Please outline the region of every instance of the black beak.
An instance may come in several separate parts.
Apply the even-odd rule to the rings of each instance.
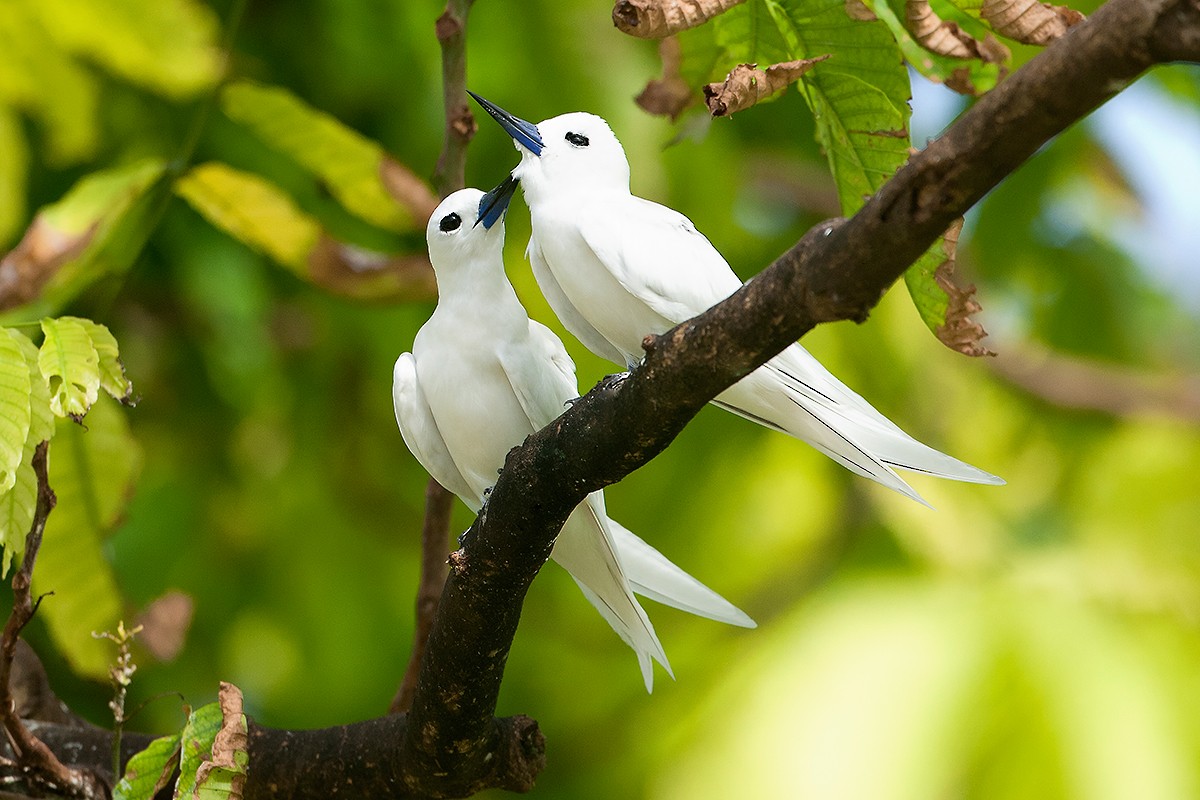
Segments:
[[[484,195],[480,200],[476,225],[483,224],[485,229],[489,229],[502,218],[518,185],[519,181],[510,174],[505,180]]]
[[[534,154],[540,156],[543,148],[543,142],[536,125],[519,118],[472,92],[468,92],[501,126],[514,140]]]

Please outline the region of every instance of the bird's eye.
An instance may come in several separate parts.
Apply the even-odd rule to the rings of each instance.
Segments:
[[[589,144],[589,139],[585,135],[573,132],[568,132],[565,137],[566,140],[573,145],[579,147],[587,147]]]
[[[462,225],[462,219],[458,214],[452,212],[441,219],[439,226],[442,232],[451,232],[456,230]]]

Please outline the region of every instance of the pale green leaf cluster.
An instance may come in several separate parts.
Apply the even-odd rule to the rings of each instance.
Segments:
[[[21,552],[35,512],[37,483],[32,464],[33,452],[40,442],[57,439],[49,465],[49,479],[59,501],[48,521],[35,583],[56,593],[55,602],[43,604],[40,612],[63,651],[84,673],[100,676],[105,673],[107,650],[90,636],[91,631],[111,628],[121,613],[120,593],[101,550],[102,536],[115,525],[142,459],[116,406],[98,402],[102,392],[127,403],[133,390],[121,364],[117,342],[105,326],[74,316],[42,319],[43,342],[39,348],[20,330],[0,327],[0,543],[3,572]],[[87,430],[72,423],[87,417]]]
[[[222,67],[216,45],[217,21],[212,9],[197,0],[157,0],[151,4],[133,0],[6,0],[0,13],[0,53],[4,53],[0,77],[0,243],[8,241],[23,223],[29,146],[25,132],[14,122],[19,114],[32,118],[45,142],[44,155],[54,165],[67,166],[91,159],[104,145],[101,99],[106,80],[97,74],[97,68],[150,91],[176,99],[186,99],[215,84]]]

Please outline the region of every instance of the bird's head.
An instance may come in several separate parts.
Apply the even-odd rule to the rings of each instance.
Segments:
[[[456,262],[490,250],[498,253],[502,250],[504,238],[503,216],[517,185],[517,180],[510,176],[488,193],[472,188],[459,190],[446,197],[437,207],[427,223],[426,238],[432,263],[437,266]]]
[[[574,112],[547,119],[535,125],[519,118],[476,95],[471,94],[513,139],[522,159],[521,163],[512,173],[523,182],[527,197],[533,197],[545,192],[555,192],[576,189],[587,191],[606,188],[629,191],[629,165],[622,146],[604,119],[590,113]]]

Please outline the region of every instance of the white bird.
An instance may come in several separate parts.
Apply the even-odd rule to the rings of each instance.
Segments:
[[[578,111],[532,124],[471,93],[512,138],[522,159],[511,175],[520,181],[531,215],[532,235],[526,252],[540,288],[563,325],[593,353],[630,369],[642,358],[641,344],[646,334],[661,334],[728,297],[743,285],[721,255],[685,215],[631,194],[629,163],[619,142],[603,118]],[[801,439],[849,469],[928,505],[895,471],[899,468],[954,480],[999,485],[1003,480],[915,441],[835,377],[799,344],[794,344],[715,398],[717,405],[763,425]]]
[[[405,443],[426,471],[478,513],[510,449],[562,414],[566,403],[578,396],[573,364],[560,341],[549,329],[529,319],[505,273],[502,256],[504,236],[502,216],[517,184],[510,178],[487,194],[469,188],[451,194],[436,208],[425,233],[439,291],[437,308],[415,337],[412,353],[403,353],[395,363],[393,393],[395,414]],[[632,591],[695,614],[739,626],[755,627],[750,618],[606,515],[602,491],[590,494],[570,515],[555,543],[551,557],[571,574],[585,595],[637,655],[648,692],[652,687],[654,659],[672,672],[652,625]]]

